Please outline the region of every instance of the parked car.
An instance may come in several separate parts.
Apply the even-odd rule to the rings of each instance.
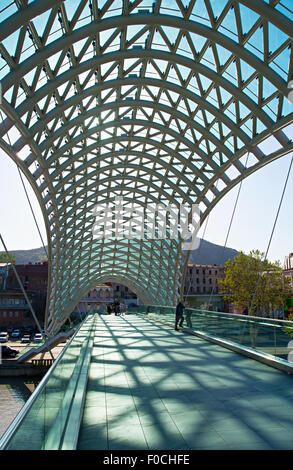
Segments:
[[[20,334],[20,330],[19,329],[15,329],[15,331],[14,329],[11,335],[11,338],[19,338]]]
[[[8,346],[1,346],[2,350],[2,357],[4,358],[15,357],[19,352],[19,351]]]
[[[3,343],[8,341],[9,339],[8,333],[6,332],[0,332],[0,343]]]
[[[30,326],[27,327],[26,326],[24,330],[25,334],[32,334],[34,332],[34,328]]]
[[[30,343],[31,339],[30,340],[30,335],[27,335],[27,334],[23,336],[21,340],[22,343]]]
[[[34,343],[38,343],[43,341],[43,338],[41,334],[40,333],[36,333],[34,336],[33,341]]]

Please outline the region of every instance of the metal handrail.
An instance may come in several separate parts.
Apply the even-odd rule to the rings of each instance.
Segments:
[[[95,324],[95,317],[94,315],[90,327],[90,334],[87,340],[83,342],[78,359],[69,381],[63,401],[65,402],[65,413],[61,407],[54,423],[58,423],[61,418],[61,426],[60,439],[56,438],[55,426],[53,424],[50,429],[47,436],[44,441],[42,449],[47,450],[73,449],[77,441],[80,422],[82,407],[77,405],[79,415],[78,420],[72,419],[73,414],[72,410],[77,408],[74,406],[76,399],[76,391],[81,383],[82,385],[79,390],[81,393],[83,399],[85,391],[86,381],[82,376],[82,372],[85,368],[87,377],[88,368],[93,344],[93,336]]]
[[[233,313],[219,312],[215,311],[198,309],[194,308],[187,307],[184,309],[203,313],[214,314],[226,317],[232,317],[230,316],[240,317],[247,320],[256,320],[275,323],[279,322],[283,323],[287,325],[288,324],[293,326],[293,321],[285,320],[281,319],[277,319],[262,317],[259,316],[245,315]],[[171,306],[165,305],[167,306],[159,305],[147,305],[146,307],[150,308],[154,307],[155,308],[172,308],[175,312],[176,307],[175,306]]]
[[[77,446],[81,422],[83,414],[84,404],[85,400],[89,369],[94,341],[95,325],[95,321],[93,321],[89,339],[87,343],[86,351],[84,357],[77,384],[76,390],[78,387],[79,393],[75,395],[73,400],[71,406],[67,421],[67,424],[64,435],[61,448],[63,450],[75,450]]]

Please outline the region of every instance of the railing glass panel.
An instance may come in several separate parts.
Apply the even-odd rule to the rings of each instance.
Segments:
[[[184,327],[190,328],[191,330],[201,332],[213,337],[236,343],[243,346],[253,349],[262,353],[274,356],[283,360],[287,360],[290,349],[289,343],[293,338],[293,322],[260,317],[256,317],[193,309],[186,308],[184,312]],[[155,319],[167,321],[174,324],[175,320],[175,307],[153,306],[138,305],[136,313],[147,314]]]
[[[50,449],[51,447],[51,434],[50,430],[54,425],[54,448],[59,448],[64,434],[64,424],[66,422],[70,405],[69,400],[73,398],[68,392],[69,389],[75,386],[73,378],[76,377],[78,380],[79,374],[76,367],[82,367],[83,363],[80,359],[81,354],[86,350],[87,343],[89,336],[94,324],[95,316],[90,314],[84,321],[73,337],[54,363],[33,394],[4,434],[0,441],[0,450],[38,450],[47,448],[48,437],[50,437]]]

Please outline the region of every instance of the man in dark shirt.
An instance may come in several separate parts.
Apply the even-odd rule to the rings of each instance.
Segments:
[[[114,301],[114,309],[115,315],[120,315],[121,310],[120,307],[120,303],[118,299],[116,298]]]
[[[183,325],[184,318],[183,315],[184,308],[185,308],[183,299],[180,299],[178,305],[177,303],[176,311],[175,326],[175,330],[178,331],[178,323],[181,328]]]

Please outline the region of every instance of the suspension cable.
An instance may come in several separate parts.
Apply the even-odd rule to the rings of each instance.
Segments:
[[[26,188],[24,182],[21,172],[19,167],[17,165],[17,167],[22,184],[28,201],[37,229],[42,243],[42,245],[48,259],[49,260],[48,252],[45,245],[36,217]]]
[[[21,181],[30,209],[36,226],[42,243],[42,245],[48,259],[49,260],[48,252],[45,246],[45,244],[36,218],[35,213],[33,208],[26,188],[24,182],[19,166],[16,163],[16,165]],[[11,138],[10,140],[9,132],[6,133],[10,147],[12,148]],[[3,115],[1,109],[0,111],[0,115],[2,122],[3,124],[4,120]]]
[[[239,198],[243,183],[243,178],[240,182],[232,213],[226,236],[225,242],[222,251],[220,259],[220,267],[224,260],[224,255],[226,248],[231,229],[235,214],[237,205],[238,205]],[[214,293],[215,288],[215,284],[213,284],[209,299],[208,305],[210,305],[212,297]],[[247,168],[248,161],[250,154],[248,151],[245,163],[245,168]]]
[[[204,239],[204,238],[206,231],[210,214],[208,214],[208,216],[206,220],[205,226],[202,237],[202,242]],[[189,286],[185,295],[183,296],[186,297],[187,297],[191,288],[192,282],[192,277],[189,283]],[[199,258],[201,249],[202,243],[200,243],[199,250],[197,254],[198,259]],[[188,262],[187,264],[187,270],[188,268]]]
[[[202,236],[202,241],[204,241],[204,239],[207,228],[210,215],[210,213],[209,213],[206,220],[205,225],[205,227]],[[182,297],[187,297],[191,288],[192,283],[192,279],[191,277],[189,284],[189,288],[188,286],[187,293]],[[200,242],[199,250],[197,254],[197,258],[199,258],[201,250],[201,248],[202,244]],[[218,179],[215,186],[216,188],[217,189],[219,181],[219,179]],[[185,269],[188,269],[188,261],[187,264],[187,268]],[[187,255],[190,256],[190,255],[191,254]]]
[[[15,267],[11,256],[7,249],[2,236],[0,235],[2,243],[7,255],[10,259],[13,270],[19,285],[23,293],[36,324],[38,329],[40,332],[45,343],[47,342],[41,330],[41,328],[34,311],[26,293],[24,289],[20,278]],[[29,195],[25,186],[23,178],[20,169],[16,163],[17,169],[20,177],[23,188],[25,192],[28,203],[35,223],[45,252],[48,260],[49,261],[48,253],[37,221],[30,199]],[[10,140],[9,132],[6,133],[8,141],[11,148],[12,148],[11,138]],[[54,362],[54,357],[50,348],[47,345],[47,348]],[[3,114],[0,109],[0,116],[3,124],[4,122]]]
[[[283,201],[289,178],[290,175],[293,162],[293,157],[292,155],[291,159],[287,173],[283,189],[280,200],[275,218],[271,232],[269,240],[263,261],[262,262],[261,272],[260,272],[252,299],[248,313],[248,315],[250,315],[252,310],[255,299],[259,286],[262,274],[263,274],[265,261],[266,261],[272,240],[278,219],[280,211]]]

